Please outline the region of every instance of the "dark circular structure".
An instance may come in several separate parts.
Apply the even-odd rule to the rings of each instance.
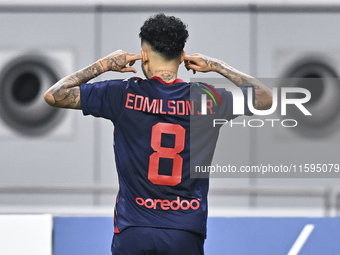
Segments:
[[[40,136],[45,134],[54,128],[62,116],[62,110],[49,106],[44,100],[43,96],[46,90],[60,79],[55,65],[48,58],[38,55],[26,55],[14,59],[5,65],[0,74],[0,116],[7,125],[14,130],[19,133],[26,136]]]
[[[287,118],[298,120],[298,126],[294,129],[304,136],[313,137],[323,137],[330,134],[337,129],[336,125],[339,119],[340,99],[340,84],[337,72],[335,70],[332,66],[321,58],[314,57],[312,58],[306,58],[298,62],[287,70],[281,83],[281,87],[295,87],[307,89],[311,94],[311,99],[303,105],[313,116],[306,116],[294,105],[287,105]],[[302,98],[306,96],[301,93],[288,93],[290,94],[288,98]]]

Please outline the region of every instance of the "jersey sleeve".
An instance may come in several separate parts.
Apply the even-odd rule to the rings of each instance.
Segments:
[[[225,104],[225,107],[222,107],[219,115],[224,119],[231,120],[241,115],[234,115],[233,112],[233,95],[231,92],[224,89],[219,89],[218,93],[220,94],[222,105]],[[254,114],[249,110],[248,103],[248,88],[252,88],[252,103],[254,104],[255,97],[255,93],[253,85],[249,85],[247,86],[239,87],[241,90],[244,97],[244,115],[251,116]]]
[[[123,80],[109,80],[100,82],[92,83],[81,84],[80,86],[81,96],[80,94],[82,110],[84,115],[92,115],[96,117],[101,117],[106,119],[110,119],[114,123],[121,112],[123,107],[123,101],[126,84]]]

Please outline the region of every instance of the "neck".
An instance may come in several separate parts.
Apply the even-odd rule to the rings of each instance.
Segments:
[[[171,60],[167,60],[162,57],[161,54],[154,51],[150,45],[146,42],[142,42],[142,51],[141,49],[143,59],[142,64],[142,68],[145,76],[150,79],[155,76],[160,78],[167,83],[171,83],[177,79],[178,69],[184,58],[185,53],[183,49],[182,56]]]
[[[149,59],[149,60],[144,67],[147,71],[147,77],[150,78],[156,76],[160,78],[164,81],[168,83],[170,83],[177,79],[178,69],[180,64],[180,60],[164,61],[165,60],[161,58],[155,53],[149,53],[150,58]]]
[[[157,76],[158,77],[165,81],[165,82],[170,83],[177,79],[177,70],[171,70],[168,68],[159,68],[153,72],[151,77]]]

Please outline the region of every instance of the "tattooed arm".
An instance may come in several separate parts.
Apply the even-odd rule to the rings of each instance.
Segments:
[[[119,50],[112,53],[106,57],[101,59],[89,66],[72,74],[65,77],[52,86],[49,90],[45,93],[44,98],[47,103],[52,106],[62,108],[81,109],[80,94],[80,84],[85,83],[103,73],[108,71],[131,72],[136,72],[135,68],[131,67],[135,62],[136,60],[141,59],[141,56],[125,52],[121,50]],[[129,67],[125,66],[129,63]]]
[[[270,108],[272,104],[272,91],[266,86],[258,80],[251,76],[243,73],[235,69],[224,62],[220,61],[220,60],[208,57],[201,54],[193,54],[185,56],[184,60],[186,69],[188,70],[192,69],[194,73],[197,71],[201,72],[205,72],[214,71],[219,73],[228,79],[232,82],[237,86],[240,87],[248,85],[253,85],[255,90],[255,97],[254,108],[260,110],[265,110]]]

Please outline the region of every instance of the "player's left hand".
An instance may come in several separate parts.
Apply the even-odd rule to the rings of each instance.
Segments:
[[[194,75],[197,72],[195,71],[204,72],[216,71],[220,61],[217,59],[211,58],[206,56],[199,53],[195,53],[197,54],[186,55],[184,58],[184,64],[187,70],[193,70]]]
[[[108,71],[128,72],[132,72],[136,73],[137,71],[136,69],[132,67],[136,60],[142,59],[142,56],[126,52],[122,50],[117,50],[100,60],[107,72]],[[125,66],[129,63],[129,67]]]

